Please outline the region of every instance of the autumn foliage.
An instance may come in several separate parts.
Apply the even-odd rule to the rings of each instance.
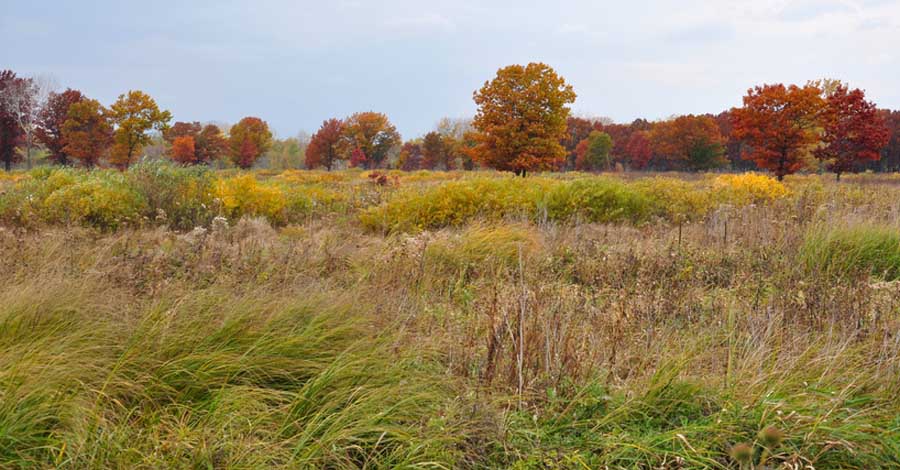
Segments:
[[[96,166],[106,153],[113,140],[113,128],[108,116],[108,112],[97,100],[89,99],[83,99],[69,107],[68,116],[62,127],[62,136],[66,143],[62,150],[65,154],[74,158],[89,168]]]
[[[526,66],[512,65],[499,69],[495,78],[474,93],[474,99],[479,108],[473,121],[477,144],[473,153],[476,159],[485,166],[522,175],[529,171],[546,171],[560,168],[565,161],[566,149],[559,143],[566,137],[567,121],[570,111],[568,105],[575,101],[576,95],[571,86],[550,67],[542,63],[531,63]]]
[[[731,113],[734,126],[733,135],[747,144],[743,158],[754,160],[758,167],[771,171],[779,179],[804,167],[805,161],[819,140],[820,115],[823,105],[820,88],[810,85],[799,87],[793,84],[787,87],[781,84],[758,86],[749,90],[747,95],[743,98],[743,107],[734,109]]]
[[[257,117],[245,117],[231,128],[229,134],[229,144],[232,161],[241,168],[250,168],[258,158],[270,148],[272,144],[272,134],[268,127],[268,123]]]
[[[181,163],[190,164],[195,162],[195,142],[193,137],[189,136],[182,136],[174,139],[172,145],[171,154],[174,161]]]
[[[346,141],[344,137],[344,125],[342,120],[332,118],[324,121],[318,131],[312,136],[306,149],[305,162],[306,167],[310,169],[314,168],[323,167],[330,171],[334,166],[337,161],[345,158],[345,153]]]
[[[866,101],[864,93],[860,89],[848,90],[847,86],[837,85],[835,89],[827,96],[821,118],[823,132],[822,137],[823,146],[815,150],[815,156],[825,162],[828,170],[835,173],[838,180],[842,173],[852,172],[858,169],[860,164],[881,158],[880,150],[887,145],[890,138],[890,132],[873,102]]]
[[[708,116],[684,115],[668,121],[656,124],[652,130],[651,137],[655,153],[664,156],[676,165],[696,171],[705,170],[722,166],[727,162],[723,159],[724,149],[724,139],[715,120]]]
[[[347,140],[352,166],[364,166],[369,169],[381,167],[385,162],[392,148],[401,146],[401,136],[385,114],[374,112],[360,112],[352,115],[345,120],[343,126],[344,136]]]
[[[839,180],[842,174],[867,170],[900,172],[900,112],[877,108],[860,89],[851,89],[838,79],[809,80],[804,86],[772,84],[749,88],[741,106],[715,114],[685,115],[655,121],[639,118],[624,124],[602,116],[571,117],[569,107],[577,97],[572,87],[548,65],[541,63],[505,66],[472,95],[478,108],[474,118],[442,118],[432,130],[405,142],[387,115],[374,111],[358,112],[342,119],[327,119],[307,141],[305,131],[286,139],[275,139],[266,122],[258,117],[246,117],[225,132],[216,125],[180,121],[169,127],[171,116],[143,91],[133,90],[121,95],[108,107],[87,98],[78,90],[52,91],[52,82],[19,76],[8,70],[0,72],[0,160],[9,171],[22,159],[31,167],[33,150],[42,148],[37,157],[59,165],[110,166],[124,169],[141,157],[155,159],[164,156],[184,165],[206,165],[227,157],[235,167],[250,168],[265,155],[263,166],[270,169],[363,167],[367,169],[444,170],[491,168],[523,175],[530,171],[607,170],[696,171],[723,168],[733,171],[766,170],[779,178],[798,171],[832,171]]]
[[[202,125],[198,122],[177,122],[163,132],[163,137],[171,146],[169,154],[172,159],[183,164],[208,164],[223,157],[227,153],[228,143],[218,126],[212,124]],[[189,153],[187,140],[182,140],[176,151],[176,143],[180,138],[190,138],[191,144]]]
[[[110,162],[121,168],[126,168],[136,159],[142,148],[150,142],[149,130],[165,130],[172,114],[167,111],[160,110],[155,101],[147,94],[138,90],[132,90],[126,94],[120,95],[117,101],[110,106],[109,111],[110,118],[115,126],[114,143],[110,153]]]
[[[50,93],[47,102],[38,115],[39,123],[36,134],[37,138],[47,149],[49,153],[49,158],[57,164],[66,165],[70,163],[69,156],[63,151],[67,144],[63,135],[62,128],[69,115],[69,110],[72,105],[85,99],[84,95],[78,90],[68,89],[61,93]]]

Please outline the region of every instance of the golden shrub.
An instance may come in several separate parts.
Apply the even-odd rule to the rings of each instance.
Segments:
[[[786,196],[789,192],[788,188],[782,183],[771,177],[755,173],[745,173],[732,175],[720,175],[713,180],[712,187],[715,199],[720,202],[735,203],[768,202]]]
[[[272,224],[280,224],[285,222],[285,208],[288,202],[283,190],[276,186],[260,184],[252,174],[246,174],[216,181],[214,185],[214,196],[220,202],[223,214],[234,220],[246,215],[266,217]]]

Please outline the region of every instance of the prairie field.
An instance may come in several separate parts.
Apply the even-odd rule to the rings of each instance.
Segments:
[[[887,174],[787,176],[782,183],[762,174],[545,173],[519,178],[498,172],[220,171],[147,163],[121,171],[42,168],[0,176],[0,468],[95,468],[746,469],[900,469],[900,176]]]

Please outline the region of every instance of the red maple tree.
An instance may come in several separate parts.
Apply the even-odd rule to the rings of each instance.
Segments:
[[[624,154],[627,158],[631,168],[638,170],[646,168],[649,164],[653,156],[652,144],[649,138],[649,131],[636,131],[629,136],[624,146]]]
[[[36,137],[49,151],[49,159],[60,165],[67,165],[71,163],[69,156],[63,151],[67,143],[63,135],[62,129],[63,125],[68,118],[69,109],[74,104],[82,101],[86,98],[79,90],[68,89],[61,93],[53,92],[48,95],[47,102],[38,114],[38,126],[36,130]]]
[[[342,159],[344,154],[343,150],[346,145],[346,140],[344,134],[344,124],[342,120],[333,118],[324,121],[318,131],[312,136],[306,149],[305,160],[306,168],[311,169],[324,166],[329,172],[338,160]]]
[[[10,171],[13,164],[17,162],[20,158],[15,148],[22,142],[25,134],[17,119],[17,110],[12,108],[10,104],[2,100],[0,103],[0,160],[2,160],[6,171]],[[27,79],[19,78],[12,70],[2,70],[0,73],[0,93],[13,93],[16,88],[22,87]]]
[[[823,146],[815,150],[815,156],[826,163],[826,168],[836,174],[836,179],[839,180],[842,173],[859,171],[863,162],[880,160],[880,152],[887,144],[890,138],[890,132],[873,102],[866,101],[864,92],[858,89],[849,90],[845,85],[839,85],[826,97],[826,105],[821,117],[823,130],[822,138]]]
[[[760,168],[770,170],[780,181],[786,175],[795,172],[804,166],[804,160],[818,140],[819,115],[824,107],[820,89],[811,85],[800,87],[793,85],[787,87],[782,84],[758,86],[749,90],[743,101],[743,107],[733,109],[731,113],[734,137],[740,139],[747,145],[744,150],[743,158],[755,161]]]
[[[367,159],[366,155],[363,150],[357,147],[351,152],[350,157],[349,163],[351,167],[365,167],[367,164]]]

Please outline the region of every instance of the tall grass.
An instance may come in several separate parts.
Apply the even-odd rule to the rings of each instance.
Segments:
[[[810,230],[806,237],[801,252],[802,259],[811,270],[841,276],[872,275],[883,280],[892,281],[900,279],[900,228],[893,226],[865,223],[846,226],[829,227],[819,226]]]
[[[900,205],[894,186],[835,183],[812,176],[788,178],[788,193],[758,177],[627,178],[575,175],[514,179],[491,174],[415,174],[415,180],[387,186],[372,185],[363,173],[278,175],[200,172],[211,184],[251,174],[258,188],[277,188],[287,201],[280,215],[293,213],[290,191],[340,196],[307,214],[331,214],[273,220],[252,213],[189,231],[175,227],[174,219],[190,220],[192,208],[151,219],[156,207],[178,204],[173,196],[146,197],[140,223],[102,231],[39,221],[25,230],[12,220],[0,228],[0,449],[0,468],[547,468],[684,469],[795,468],[840,469],[900,468],[900,359],[898,286],[889,267]],[[37,173],[13,183],[10,194],[25,214],[37,214],[48,194],[93,178],[122,178],[144,195],[158,183],[176,179],[149,174]],[[32,203],[17,195],[32,180]]]
[[[460,438],[451,420],[452,391],[432,363],[394,351],[388,337],[371,337],[347,307],[289,298],[253,290],[240,294],[218,289],[196,291],[184,296],[169,296],[131,308],[109,301],[97,284],[65,283],[37,286],[29,283],[4,292],[0,308],[0,456],[4,468],[60,467],[65,468],[402,468],[449,468],[460,457],[454,446]]]

